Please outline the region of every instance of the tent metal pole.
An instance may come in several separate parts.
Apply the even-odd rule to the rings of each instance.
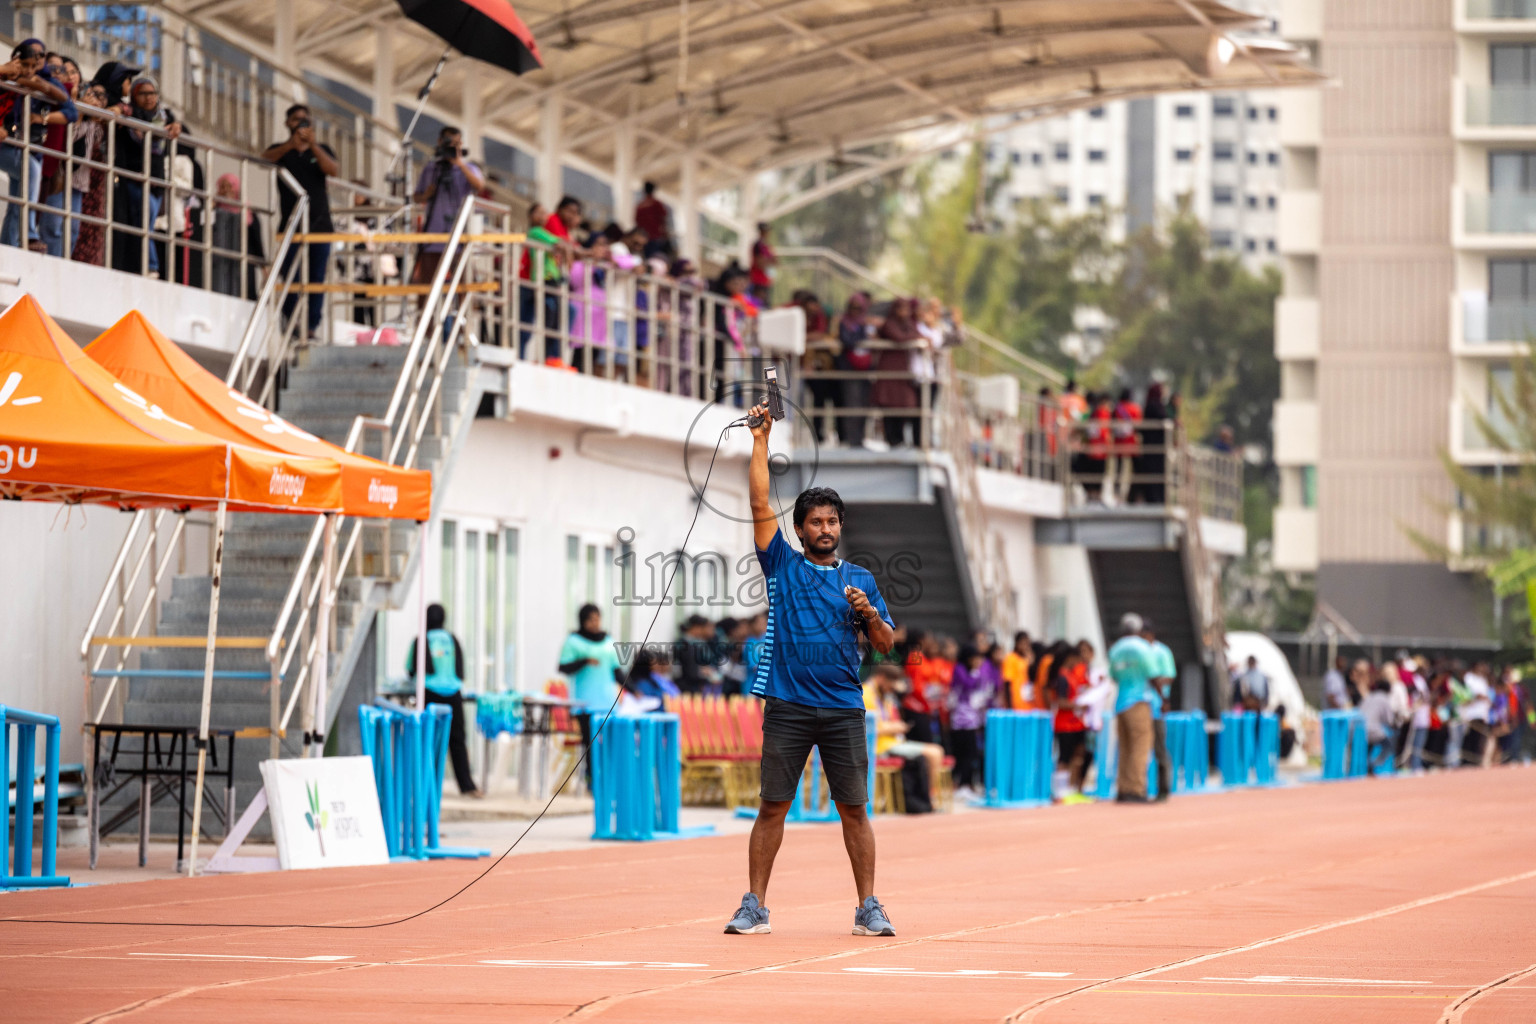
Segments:
[[[428,652],[426,641],[427,625],[427,567],[429,523],[423,520],[419,525],[418,556],[418,636],[415,654],[416,682],[416,708],[419,712],[425,708],[425,687],[426,663]]]
[[[187,877],[195,876],[201,823],[209,733],[219,606],[222,578],[222,564],[227,513],[227,502],[220,500],[217,509],[213,539],[212,582],[198,740],[197,768],[190,849],[186,867]]]
[[[328,726],[328,702],[329,648],[331,640],[331,622],[334,605],[334,576],[336,552],[336,515],[326,514],[324,519],[319,606],[316,624],[316,649],[312,680],[312,691],[314,696],[313,757],[324,756],[325,737]]]

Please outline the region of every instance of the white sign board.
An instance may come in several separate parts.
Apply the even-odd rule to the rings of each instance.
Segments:
[[[269,814],[282,870],[386,864],[389,858],[370,757],[357,756],[263,761],[260,766],[269,805]]]

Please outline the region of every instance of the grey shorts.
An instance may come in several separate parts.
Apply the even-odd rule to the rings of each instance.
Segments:
[[[863,709],[813,707],[769,697],[765,700],[761,765],[761,799],[770,802],[793,801],[812,748],[817,747],[832,801],[845,804],[863,804],[869,801],[868,782],[869,761]]]

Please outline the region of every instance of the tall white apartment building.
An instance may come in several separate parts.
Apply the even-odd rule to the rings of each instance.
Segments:
[[[1099,207],[1110,209],[1117,233],[1152,222],[1158,209],[1171,209],[1186,195],[1196,215],[1209,227],[1214,247],[1240,254],[1253,268],[1277,260],[1276,216],[1280,182],[1279,99],[1276,91],[1237,93],[1188,93],[1109,103],[1043,121],[1017,124],[990,138],[987,148],[989,173],[1007,178],[997,197],[998,213],[1026,199],[1050,199],[1077,215]]]

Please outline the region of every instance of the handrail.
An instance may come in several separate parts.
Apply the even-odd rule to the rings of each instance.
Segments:
[[[279,277],[289,277],[280,271],[267,275],[256,303],[256,307],[248,321],[225,378],[226,385],[234,386],[256,334],[258,324],[264,322],[270,323],[272,318],[271,308]],[[309,197],[307,193],[284,167],[279,172],[296,197],[295,205],[275,253],[273,266],[281,268],[301,224],[307,225]],[[249,387],[241,387],[241,392],[246,391]]]

